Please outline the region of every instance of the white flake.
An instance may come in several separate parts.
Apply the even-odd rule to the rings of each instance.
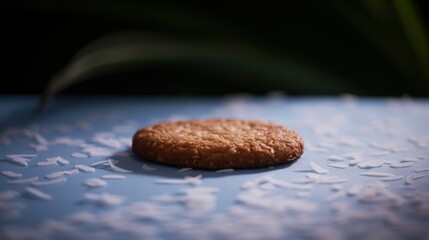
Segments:
[[[65,173],[65,171],[58,171],[51,173],[45,176],[46,178],[51,179],[62,177]]]
[[[83,152],[90,155],[91,157],[100,156],[110,156],[112,153],[112,151],[106,148],[93,146],[87,146],[81,151]]]
[[[405,178],[405,183],[406,185],[410,185],[412,184],[414,180],[424,177],[426,175],[422,174],[413,173],[409,175]]]
[[[367,169],[381,167],[382,163],[383,165],[383,160],[370,160],[366,161],[363,161],[358,163],[358,167],[363,169]]]
[[[326,197],[325,200],[330,202],[333,201],[334,201],[342,197],[343,196],[345,196],[345,193],[343,191],[340,191],[336,192]]]
[[[395,181],[403,179],[403,176],[401,175],[393,175],[395,176],[390,176],[381,178],[381,181]]]
[[[414,171],[415,172],[417,173],[429,171],[429,167],[427,168],[415,168]]]
[[[48,158],[47,157],[46,161],[41,161],[37,163],[37,166],[48,166],[57,165],[59,163],[63,165],[69,164],[69,161],[59,156],[56,157]]]
[[[347,192],[348,195],[353,196],[357,195],[362,189],[363,188],[363,184],[359,183],[354,183],[356,184],[352,185]]]
[[[370,156],[375,156],[373,157],[378,156],[383,156],[388,155],[391,153],[388,151],[383,151],[379,152],[376,152],[368,153],[365,155]]]
[[[78,165],[73,166],[77,169],[86,173],[91,173],[95,171],[95,168],[85,165],[81,164],[76,164]]]
[[[101,160],[103,161],[98,161],[91,164],[91,166],[92,166],[95,167],[93,166],[104,165],[109,165],[109,160]]]
[[[366,172],[362,172],[359,174],[363,176],[378,177],[389,177],[396,176],[392,173],[384,172],[368,171]]]
[[[21,173],[17,173],[12,171],[2,171],[1,173],[6,176],[12,178],[17,178],[22,177],[22,174]]]
[[[389,165],[391,166],[389,167],[394,168],[404,168],[412,166],[415,163],[411,162],[395,162]]]
[[[323,184],[337,184],[347,182],[350,180],[348,178],[344,178],[334,177],[332,178],[328,178],[324,179],[322,178],[318,180],[318,183]]]
[[[115,165],[114,164],[112,161],[112,159],[109,159],[108,161],[109,165],[113,171],[120,173],[132,173],[132,171],[131,170],[127,170],[119,167]]]
[[[5,156],[9,159],[8,160],[14,163],[23,166],[27,167],[30,160],[29,158],[32,158],[37,156],[38,155],[30,154],[10,154]]]
[[[155,171],[156,169],[156,168],[146,165],[148,164],[143,164],[142,167],[143,170],[150,171]]]
[[[37,180],[39,179],[37,176],[35,177],[25,179],[9,180],[6,182],[9,184],[23,184],[32,182]]]
[[[327,160],[331,161],[335,161],[339,162],[344,161],[347,159],[341,156],[336,155],[332,155],[328,157]]]
[[[192,170],[192,168],[182,168],[177,171],[179,172],[184,172]]]
[[[201,184],[201,179],[202,175],[199,175],[194,177],[190,176],[185,176],[184,179],[160,179],[156,180],[156,183],[165,184],[190,184],[197,185]]]
[[[349,165],[350,164],[341,162],[338,162],[334,163],[328,163],[327,165],[332,167],[341,169],[345,169],[349,167]]]
[[[104,175],[100,178],[108,180],[118,180],[125,179],[126,177],[122,175]]]
[[[99,205],[104,206],[113,206],[122,204],[122,203],[125,199],[125,197],[119,195],[115,195],[107,193],[97,194],[89,193],[85,193],[84,197],[86,201],[93,202]]]
[[[35,181],[31,182],[31,185],[36,186],[44,186],[51,185],[63,182],[66,182],[67,180],[66,178],[62,177],[61,178],[57,178],[52,180],[42,181]]]
[[[80,172],[79,169],[74,168],[74,169],[64,171],[62,172],[66,175],[71,175],[76,174]]]
[[[99,178],[91,178],[87,179],[84,183],[86,186],[93,188],[107,186],[108,184],[107,182]]]
[[[27,187],[26,190],[26,192],[32,195],[32,196],[40,199],[43,200],[51,201],[53,199],[52,196],[32,187]]]
[[[321,174],[325,174],[329,172],[329,170],[323,168],[319,165],[317,163],[311,162],[310,163],[310,164],[313,170],[317,173]]]
[[[75,152],[71,154],[72,157],[77,158],[88,158],[88,155],[85,154],[80,152]]]
[[[112,136],[111,135],[113,134],[98,134],[94,136],[92,140],[100,144],[113,148],[120,148],[122,147],[122,143]]]

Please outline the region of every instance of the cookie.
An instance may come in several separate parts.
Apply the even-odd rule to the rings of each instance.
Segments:
[[[295,160],[302,155],[304,146],[303,141],[299,134],[284,126],[260,121],[233,119],[204,119],[198,120],[164,122],[154,125],[145,127],[137,131],[133,137],[132,149],[134,153],[143,159],[165,164],[189,168],[215,169],[238,168],[250,168],[271,166]]]

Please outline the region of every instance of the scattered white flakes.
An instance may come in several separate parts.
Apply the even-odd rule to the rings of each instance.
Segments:
[[[57,165],[59,163],[63,165],[65,165],[69,164],[69,161],[59,156],[56,157],[48,158],[47,157],[46,161],[41,161],[37,163],[37,166],[48,166]]]
[[[331,161],[335,161],[339,162],[344,161],[347,159],[341,156],[336,155],[332,155],[328,157],[327,160]]]
[[[349,152],[351,153],[346,153],[341,155],[341,157],[345,158],[349,160],[349,165],[352,166],[356,165],[357,164],[362,161],[362,154],[359,152]]]
[[[57,178],[52,180],[42,181],[35,181],[31,182],[31,185],[36,186],[44,186],[51,185],[63,182],[66,182],[67,180],[66,178],[62,177],[61,178]]]
[[[109,159],[108,161],[109,165],[113,171],[121,173],[132,173],[132,171],[131,170],[127,170],[119,167],[115,165],[114,164],[112,161],[112,159]]]
[[[52,196],[37,189],[32,187],[27,187],[26,190],[27,193],[31,194],[31,196],[38,198],[38,199],[50,201],[53,199]]]
[[[396,176],[392,173],[384,172],[368,171],[366,172],[362,172],[359,174],[363,176],[378,177],[389,177]]]
[[[400,180],[404,178],[404,176],[400,175],[396,175],[394,176],[390,176],[381,178],[381,181],[396,181]]]
[[[112,148],[120,148],[122,147],[122,143],[117,138],[113,137],[111,133],[98,133],[100,134],[96,134],[92,139],[92,141]]]
[[[227,169],[222,169],[214,171],[217,173],[227,173],[232,172],[235,170],[231,168]]]
[[[317,163],[311,162],[310,163],[310,164],[312,168],[316,173],[322,174],[326,174],[330,171],[328,170],[323,168],[319,165]]]
[[[51,173],[45,176],[45,177],[49,179],[53,179],[61,177],[65,174],[65,171],[57,171],[52,173]]]
[[[86,173],[91,173],[95,171],[95,168],[85,165],[81,164],[76,164],[78,165],[73,166],[77,169]]]
[[[320,178],[317,182],[321,184],[337,184],[347,182],[350,180],[347,178],[342,178],[335,176],[331,176],[333,177],[325,178]]]
[[[91,157],[100,156],[108,156],[112,155],[112,151],[109,149],[101,147],[91,146],[86,146],[86,147],[82,149],[82,153],[83,152],[91,156]]]
[[[355,159],[349,160],[349,165],[352,166],[353,166],[361,162],[363,160],[359,158]]]
[[[156,169],[156,168],[146,165],[148,164],[143,164],[142,167],[143,170],[150,171],[155,171]]]
[[[429,171],[429,167],[427,168],[415,168],[414,171],[415,172],[417,173]]]
[[[80,152],[75,152],[71,154],[72,157],[77,158],[88,158],[88,155],[85,154]]]
[[[179,172],[184,172],[192,170],[192,168],[182,168],[177,171]]]
[[[391,163],[390,166],[392,168],[404,168],[412,166],[415,163],[411,162],[393,162],[395,163]]]
[[[87,179],[84,183],[86,186],[93,188],[107,186],[108,184],[107,182],[99,178],[91,178]]]
[[[24,184],[32,182],[37,180],[40,179],[36,176],[37,177],[28,178],[24,179],[10,180],[7,181],[8,184]]]
[[[30,154],[10,154],[5,156],[9,159],[9,161],[15,164],[27,167],[28,166],[28,162],[32,159],[29,158],[33,158],[37,156],[38,155]]]
[[[270,183],[276,186],[287,188],[295,190],[300,190],[307,191],[312,189],[313,187],[309,185],[304,185],[291,183],[284,181],[276,179],[272,177],[269,178]]]
[[[275,213],[291,212],[302,213],[311,213],[317,210],[318,208],[316,204],[312,202],[304,201],[301,199],[286,199],[283,197],[267,197],[267,192],[256,188],[253,188],[249,190],[241,193],[237,197],[237,201],[252,207],[261,208],[269,211]]]
[[[122,203],[125,199],[125,197],[119,195],[115,195],[107,193],[97,194],[89,193],[85,193],[84,198],[87,201],[96,203],[97,205],[106,206],[113,206],[122,204]]]
[[[347,192],[348,195],[350,196],[354,196],[358,194],[362,189],[363,188],[363,184],[359,183],[355,183],[355,184],[351,186]]]
[[[342,169],[345,169],[349,167],[349,164],[348,163],[338,162],[336,163],[328,163],[327,165],[331,167]]]
[[[388,151],[382,151],[378,152],[366,153],[367,156],[375,156],[373,157],[380,156],[385,156],[390,154],[390,152]]]
[[[424,177],[426,175],[422,174],[413,173],[409,175],[405,178],[405,183],[406,185],[410,185],[412,184],[414,180],[419,179]]]
[[[39,162],[38,161],[37,166],[42,166],[40,167],[45,166],[49,166],[56,165],[56,162],[48,161],[42,161],[44,162]]]
[[[304,191],[313,189],[312,188],[312,186],[308,185],[297,184],[284,181],[277,179],[270,175],[267,175],[246,181],[241,187],[243,189],[248,189],[253,188],[257,186],[269,186],[265,184],[275,185],[273,186],[275,186],[287,188],[297,190],[304,190]]]
[[[93,166],[104,165],[109,165],[109,160],[101,160],[103,161],[98,161],[91,164],[91,166],[92,166],[95,167]]]
[[[21,195],[20,194],[20,193],[16,191],[12,190],[5,190],[7,191],[0,192],[0,202],[10,201],[11,200]]]
[[[21,173],[17,173],[12,171],[2,171],[1,173],[6,176],[10,178],[17,178],[22,177],[22,174]]]
[[[160,179],[156,180],[156,183],[165,184],[185,184],[200,185],[201,183],[201,179],[202,175],[198,175],[194,177],[190,176],[186,176],[182,179]]]
[[[381,167],[382,163],[383,165],[383,160],[367,160],[369,161],[365,161],[359,162],[357,166],[360,168],[365,169],[367,169]]]
[[[74,168],[74,169],[64,171],[62,172],[66,175],[71,175],[76,174],[80,172],[79,169]]]
[[[334,201],[344,196],[345,196],[345,192],[341,191],[337,191],[339,192],[336,192],[326,197],[325,200],[330,202],[333,201]]]
[[[125,176],[121,175],[104,175],[100,178],[108,180],[121,180],[126,178]]]

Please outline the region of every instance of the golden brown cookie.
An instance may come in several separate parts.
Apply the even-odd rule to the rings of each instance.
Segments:
[[[132,148],[134,152],[143,159],[180,167],[211,169],[242,168],[248,168],[270,166],[288,162],[297,159],[302,155],[304,146],[302,138],[295,132],[284,126],[260,121],[231,119],[204,119],[197,120],[165,122],[142,128],[134,134]]]

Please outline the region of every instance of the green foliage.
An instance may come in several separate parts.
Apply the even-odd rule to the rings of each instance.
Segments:
[[[201,6],[187,6],[163,2],[153,3],[134,3],[130,1],[79,1],[71,3],[46,1],[32,6],[50,10],[91,14],[102,17],[143,24],[140,30],[112,33],[93,41],[76,54],[69,64],[52,78],[43,96],[42,104],[50,97],[80,81],[92,79],[97,76],[162,64],[166,67],[190,66],[206,71],[208,75],[221,69],[221,73],[232,77],[226,79],[242,84],[271,88],[297,94],[325,94],[350,93],[366,95],[381,95],[411,92],[420,96],[429,95],[429,49],[427,33],[419,8],[415,1],[407,0],[373,0],[351,1],[329,0],[317,2],[312,1],[308,8],[303,2],[287,7],[259,5],[248,5],[224,12],[210,11]],[[297,8],[300,12],[294,13]]]

